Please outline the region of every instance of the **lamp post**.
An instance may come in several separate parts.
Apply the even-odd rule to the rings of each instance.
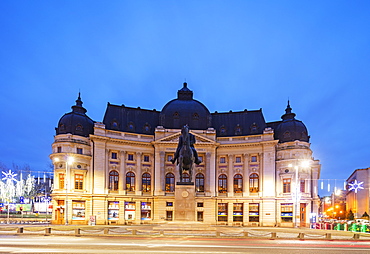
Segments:
[[[295,171],[295,204],[294,221],[294,227],[298,227],[297,218],[300,216],[298,207],[299,201],[299,199],[298,194],[299,196],[298,179],[299,167],[297,163],[294,167]],[[306,168],[309,166],[310,162],[309,160],[305,160],[301,161],[301,166],[302,168]],[[290,164],[287,166],[291,168],[294,166],[291,164]]]

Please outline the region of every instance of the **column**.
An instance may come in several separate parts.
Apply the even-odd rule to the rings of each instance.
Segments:
[[[156,196],[165,194],[164,193],[164,177],[165,179],[164,170],[164,162],[165,152],[157,150],[157,147],[155,153],[154,173],[154,178],[153,176],[154,182],[154,195]]]
[[[233,155],[228,154],[228,171],[227,178],[227,192],[229,197],[232,196],[233,196],[233,175],[234,170],[233,165]]]
[[[249,154],[244,154],[243,174],[243,196],[245,197],[249,196]]]
[[[126,151],[120,151],[120,160],[119,177],[119,193],[122,194],[126,194],[125,187],[126,186],[125,183],[126,165],[125,159],[126,157]]]
[[[136,155],[136,170],[135,187],[135,194],[137,195],[141,195],[142,193],[142,152],[137,152]],[[140,207],[141,209],[141,206]]]

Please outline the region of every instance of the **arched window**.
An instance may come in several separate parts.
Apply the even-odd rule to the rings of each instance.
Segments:
[[[259,192],[259,178],[258,174],[254,173],[253,172],[250,176],[249,181],[249,189],[250,193],[255,193]]]
[[[221,174],[218,178],[218,192],[221,193],[226,193],[227,191],[227,176],[225,174]]]
[[[81,124],[77,124],[79,125],[76,125],[76,131],[83,131],[83,126]]]
[[[126,175],[126,190],[129,191],[135,191],[135,174],[132,172],[128,172]]]
[[[195,184],[196,192],[204,192],[204,175],[202,173],[198,173],[195,178]]]
[[[118,189],[119,177],[119,173],[116,171],[114,170],[109,173],[109,190],[113,191],[117,191]]]
[[[128,125],[128,130],[131,131],[135,131],[135,126],[133,122],[130,122]]]
[[[235,128],[235,135],[241,135],[242,131],[240,125],[238,124]]]
[[[182,174],[183,182],[190,182],[190,175],[188,173],[184,173]]]
[[[242,193],[243,191],[243,179],[242,175],[238,174],[237,173],[234,177],[234,193]]]
[[[142,176],[142,191],[145,192],[150,192],[151,190],[151,175],[148,173],[144,173]]]
[[[175,178],[173,173],[168,173],[166,174],[165,185],[165,191],[168,192],[174,192],[175,188]]]

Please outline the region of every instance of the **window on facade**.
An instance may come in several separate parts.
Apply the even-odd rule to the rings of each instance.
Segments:
[[[128,172],[126,175],[126,190],[129,191],[135,191],[135,174],[132,172]]]
[[[151,175],[148,173],[144,173],[142,176],[142,188],[143,192],[150,192],[151,190]]]
[[[119,173],[116,171],[114,170],[109,173],[109,190],[113,191],[117,191],[118,190],[119,178]]]
[[[75,174],[75,189],[80,190],[84,189],[83,188],[83,175],[81,174]]]
[[[81,148],[77,148],[77,152],[76,150],[77,154],[83,154],[83,149]]]
[[[225,127],[221,127],[220,130],[220,135],[226,135],[226,128]]]
[[[251,162],[257,162],[257,156],[251,156]]]
[[[282,203],[281,206],[281,221],[284,222],[292,222],[293,220],[293,204],[291,203]]]
[[[168,192],[174,192],[175,188],[175,178],[173,173],[168,173],[166,174],[165,185],[165,191]]]
[[[190,182],[190,175],[188,173],[184,173],[182,174],[183,182]]]
[[[144,162],[149,162],[149,156],[148,155],[144,155]]]
[[[193,114],[193,119],[196,120],[198,120],[199,119],[199,115],[196,113]]]
[[[226,203],[218,203],[218,221],[225,221],[225,223],[228,219],[227,220],[228,214],[228,204]]]
[[[251,133],[256,133],[258,131],[258,127],[256,123],[253,123],[250,128],[251,129]]]
[[[250,203],[249,206],[249,222],[259,222],[259,204],[257,203]]]
[[[79,124],[77,125],[75,130],[78,131],[83,131],[83,126]]]
[[[133,161],[134,159],[134,155],[132,154],[128,154],[127,160],[128,159],[129,161]]]
[[[238,155],[235,159],[236,164],[237,163],[241,163],[241,157],[239,156]]]
[[[166,206],[169,207],[173,207],[173,202],[166,202]]]
[[[259,192],[259,175],[257,173],[253,173],[250,175],[249,182],[249,189],[250,193],[255,193]]]
[[[134,131],[135,129],[135,127],[133,123],[131,121],[128,125],[129,132],[130,131]]]
[[[65,187],[65,175],[66,174],[62,173],[60,174],[59,175],[59,189],[64,189]]]
[[[204,207],[204,203],[202,202],[197,202],[197,207]]]
[[[305,181],[306,180],[302,179],[300,181],[300,191],[301,193],[305,193]]]
[[[235,135],[240,135],[242,131],[241,132],[241,128],[238,124],[235,129]]]
[[[65,129],[65,125],[64,124],[60,124],[59,126],[59,130],[62,131],[66,130]]]
[[[218,192],[221,193],[226,193],[227,191],[227,176],[225,174],[221,174],[218,179]]]
[[[195,178],[195,184],[196,192],[204,192],[204,175],[202,173],[198,173]]]
[[[113,129],[114,127],[114,129],[118,128],[118,123],[115,121],[113,121],[111,125]]]
[[[291,180],[290,178],[286,178],[284,179],[283,180],[283,193],[290,193],[291,191]]]
[[[242,222],[243,220],[243,203],[234,203],[233,206],[233,221],[236,222]]]
[[[168,155],[167,157],[167,161],[171,161],[173,159],[173,155]]]
[[[117,153],[116,152],[112,152],[111,157],[113,159],[117,159]]]
[[[199,161],[202,162],[203,162],[203,156],[198,156]]]
[[[180,113],[176,112],[173,114],[173,118],[178,119],[179,118],[179,114]]]
[[[284,131],[283,137],[286,138],[290,138],[290,133],[291,132],[287,131],[285,133]]]
[[[62,147],[57,147],[57,153],[61,153],[62,151]]]
[[[242,175],[238,174],[237,173],[234,177],[234,182],[233,186],[234,184],[234,193],[242,193],[243,191],[243,179]]]
[[[150,132],[151,128],[149,124],[145,124],[143,128],[144,132],[148,132],[146,133]]]
[[[220,157],[220,163],[225,163],[226,162],[226,158],[224,157]]]

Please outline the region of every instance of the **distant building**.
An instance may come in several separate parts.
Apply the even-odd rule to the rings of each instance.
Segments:
[[[296,119],[289,102],[281,121],[266,122],[261,110],[247,110],[235,112],[210,113],[206,106],[193,98],[193,93],[184,82],[183,88],[178,91],[177,98],[166,103],[161,111],[127,107],[123,105],[108,105],[102,122],[96,122],[89,118],[79,96],[71,112],[64,115],[59,121],[50,157],[55,167],[53,197],[53,223],[65,223],[66,214],[70,224],[88,224],[90,219],[99,224],[134,224],[169,221],[177,221],[182,208],[179,205],[179,198],[184,198],[191,214],[186,220],[203,222],[209,224],[265,226],[291,226],[295,223],[305,227],[310,221],[310,215],[318,213],[319,199],[317,192],[317,180],[320,175],[321,163],[313,158],[310,147],[308,131],[303,123]],[[186,123],[196,139],[195,147],[202,162],[196,166],[190,182],[194,182],[191,195],[185,191],[181,191],[178,186],[179,174],[176,166],[170,162],[174,155],[182,128]]]
[[[370,208],[369,195],[370,173],[370,168],[363,169],[358,169],[353,172],[347,180],[347,189],[348,189],[346,198],[347,202],[347,212],[352,211],[355,218],[361,218],[365,212],[369,215]]]

